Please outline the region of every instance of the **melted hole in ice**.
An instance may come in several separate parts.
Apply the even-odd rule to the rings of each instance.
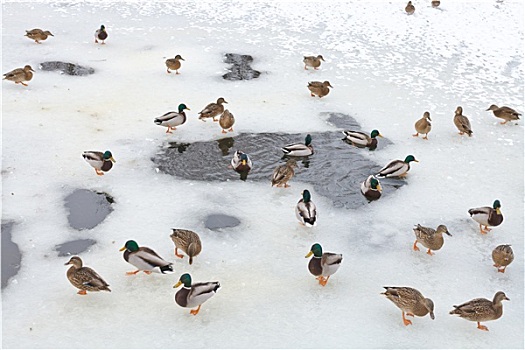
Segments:
[[[222,214],[211,214],[205,218],[205,227],[213,231],[216,231],[225,228],[229,228],[238,226],[241,223],[239,219],[235,218],[235,217]]]
[[[17,274],[20,268],[21,260],[22,256],[19,249],[18,245],[12,241],[12,230],[14,223],[12,222],[6,222],[1,224],[1,287],[2,289],[6,287],[9,279]]]
[[[65,198],[65,205],[69,210],[68,219],[70,226],[78,230],[87,229],[92,229],[104,220],[113,210],[111,204],[115,202],[112,197],[105,193],[96,192],[84,189],[77,189]]]
[[[70,241],[55,246],[55,250],[58,252],[58,256],[61,257],[73,255],[77,255],[87,250],[97,242],[91,239],[80,239],[78,240]]]
[[[50,61],[48,62],[44,62],[40,64],[40,69],[46,71],[54,71],[58,70],[65,74],[69,75],[78,76],[83,76],[87,75],[94,74],[95,70],[90,67],[81,66],[76,64],[66,62],[56,61]]]
[[[244,55],[229,53],[225,54],[225,58],[224,62],[232,64],[232,66],[228,69],[231,71],[223,75],[223,79],[228,80],[250,80],[259,77],[261,73],[259,71],[252,69],[250,65],[253,61],[253,57],[249,55]]]
[[[250,180],[267,182],[270,189],[273,170],[286,161],[280,147],[293,143],[304,142],[306,134],[259,133],[261,134],[243,134],[218,140],[186,144],[172,143],[160,151],[152,160],[162,172],[187,179],[205,181],[219,181],[240,179],[240,175],[228,167],[235,151],[240,150],[248,154],[253,162],[253,168],[247,176]],[[311,133],[314,155],[307,157],[295,157],[298,162],[294,177],[290,182],[292,190],[300,194],[304,188],[299,188],[294,183],[300,181],[310,184],[315,191],[331,199],[335,207],[356,208],[369,202],[360,194],[360,183],[370,175],[380,170],[385,164],[377,164],[370,159],[368,149],[360,149],[343,142],[344,135],[339,131],[329,131],[331,132]],[[362,130],[351,116],[336,113],[329,113],[328,122],[342,129]],[[399,179],[380,179],[383,189],[383,196],[387,196],[406,182]],[[379,137],[377,150],[380,150],[392,142]]]

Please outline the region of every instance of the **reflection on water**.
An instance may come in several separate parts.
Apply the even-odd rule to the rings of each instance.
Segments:
[[[218,146],[221,151],[223,156],[226,156],[230,154],[230,151],[234,144],[234,140],[233,137],[228,137],[218,140],[217,139]]]

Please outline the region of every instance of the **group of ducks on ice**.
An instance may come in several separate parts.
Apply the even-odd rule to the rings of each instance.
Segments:
[[[434,302],[412,287],[385,287],[384,295],[402,310],[402,318],[405,325],[413,323],[404,316],[424,316],[428,314],[434,320]],[[498,319],[502,316],[502,300],[509,300],[504,292],[498,291],[491,300],[478,298],[456,306],[450,313],[477,323],[480,330],[488,330],[481,322]],[[147,273],[173,273],[173,264],[163,259],[153,250],[130,240],[121,249],[124,260],[138,269],[126,274],[133,275],[141,271]],[[185,272],[173,288],[182,287],[175,295],[175,302],[182,307],[192,308],[190,314],[197,315],[202,304],[216,293],[220,286],[219,282],[194,283],[190,275]],[[84,266],[80,257],[74,256],[64,265],[72,265],[67,272],[67,277],[73,286],[79,289],[78,294],[86,295],[87,291],[110,291],[109,286],[93,269]],[[378,178],[404,177],[410,169],[410,162],[417,161],[411,154],[403,160],[394,160],[361,183],[361,192],[369,201],[380,199],[382,189]],[[324,252],[320,244],[314,243],[306,256],[309,260],[308,268],[323,287],[338,269],[342,262],[342,254]],[[282,150],[289,159],[273,171],[272,186],[289,187],[288,182],[294,175],[295,157],[307,157],[314,154],[311,135],[307,135],[304,142],[283,146]],[[427,254],[432,255],[444,245],[443,234],[451,235],[445,225],[439,225],[436,230],[418,224],[413,230],[416,238],[412,249],[419,251],[418,243],[427,248]],[[190,266],[203,247],[197,233],[189,230],[173,229],[171,238],[175,245],[175,255],[180,258],[179,249],[188,256]],[[496,199],[491,207],[472,208],[468,212],[480,226],[480,233],[485,234],[491,230],[488,226],[499,226],[503,220],[500,201]],[[208,104],[199,114],[202,121],[208,118],[217,118],[223,130],[233,131],[234,117],[223,105],[226,101],[221,96],[216,102]],[[298,219],[304,226],[315,226],[317,215],[316,207],[308,190],[304,190],[295,210]],[[382,137],[377,129],[369,134],[359,131],[348,130],[343,132],[345,136],[344,140],[356,147],[374,149],[378,146],[376,137]],[[111,169],[115,160],[110,152],[85,151],[82,156],[95,170],[98,176]],[[184,104],[179,104],[177,112],[169,112],[154,120],[155,124],[167,127],[166,133],[170,133],[187,120],[184,110],[191,110]],[[493,250],[492,257],[499,273],[504,271],[514,258],[510,245],[500,245]],[[32,80],[34,70],[28,65],[5,74],[3,78],[27,86],[24,82]],[[238,173],[248,173],[252,168],[252,161],[248,155],[236,150],[230,165]],[[461,107],[457,107],[453,121],[461,135],[472,136],[472,128]],[[486,110],[493,112],[495,116],[504,120],[501,124],[519,119],[520,114],[511,108],[492,105]],[[431,129],[430,112],[425,112],[422,118],[415,123],[416,135],[423,134],[426,140]],[[308,84],[311,95],[321,98],[329,94],[330,83],[314,81]],[[325,59],[319,55],[303,57],[304,69],[312,68],[317,70]],[[34,29],[26,32],[26,36],[38,43],[54,35],[47,31]],[[165,61],[168,74],[173,70],[178,74],[183,58],[179,55]],[[103,24],[95,33],[95,42],[103,42],[109,37]],[[410,0],[405,10],[409,14],[414,13],[415,9]],[[432,1],[433,8],[439,6],[439,1]]]

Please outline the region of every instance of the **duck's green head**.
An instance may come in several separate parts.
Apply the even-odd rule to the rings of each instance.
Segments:
[[[103,25],[101,25],[100,29],[101,31],[105,31],[105,26]]]
[[[246,154],[245,153],[241,153],[240,158],[241,161],[243,165],[246,165],[248,160],[248,158]]]
[[[311,198],[311,195],[309,191],[305,189],[302,194],[304,203],[306,203],[310,202]]]
[[[139,250],[139,247],[137,243],[133,240],[130,240],[126,242],[124,247],[121,248],[120,251],[127,250],[131,252],[134,252]]]
[[[179,114],[180,113],[184,110],[190,110],[186,105],[182,103],[182,105],[181,103],[178,107]]]
[[[409,155],[405,158],[404,162],[407,163],[409,163],[413,161],[415,162],[419,162],[418,159],[417,161],[413,155]]]
[[[382,137],[383,137],[379,132],[377,129],[374,129],[371,133],[371,138],[376,138],[377,136]]]
[[[498,215],[501,215],[501,210],[500,212],[501,205],[499,200],[495,200],[493,204],[493,207],[496,211]]]
[[[311,144],[312,140],[312,138],[310,134],[307,134],[307,135],[305,139],[305,145],[308,146]]]
[[[113,157],[111,152],[108,150],[104,152],[103,157],[104,160],[110,160],[115,163],[116,161]]]
[[[382,189],[380,185],[378,180],[374,177],[373,176],[370,182],[371,188],[375,190],[381,191]]]
[[[179,280],[173,287],[173,288],[177,288],[178,287],[182,284],[184,284],[184,287],[189,288],[191,287],[191,281],[192,283],[191,276],[187,273],[186,273],[182,275],[181,276]]]
[[[314,244],[313,244],[310,251],[305,257],[306,258],[307,258],[313,255],[318,258],[322,257],[322,248],[320,244],[316,243]]]

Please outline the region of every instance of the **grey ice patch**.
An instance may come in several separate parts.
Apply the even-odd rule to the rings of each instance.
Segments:
[[[229,68],[230,72],[223,75],[223,79],[232,81],[239,80],[250,80],[259,77],[261,73],[259,71],[252,69],[250,65],[253,61],[253,57],[249,55],[242,55],[238,54],[226,53],[224,62],[232,64],[233,65]]]
[[[241,223],[239,219],[235,218],[235,217],[222,214],[211,214],[205,218],[205,227],[213,231],[216,231],[225,228],[230,228],[238,226]]]
[[[19,249],[18,245],[12,241],[12,229],[15,223],[11,222],[3,222],[1,225],[1,289],[5,288],[8,284],[9,279],[17,274],[20,268],[21,260],[22,256]]]
[[[96,241],[91,239],[80,239],[66,242],[55,246],[55,250],[58,252],[58,256],[61,257],[75,255],[82,253],[89,249],[90,247],[96,243]]]
[[[87,229],[92,229],[104,220],[113,210],[111,203],[113,203],[113,198],[106,194],[83,189],[77,189],[65,198],[65,205],[69,212],[68,219],[70,226],[78,230]]]
[[[81,66],[76,64],[66,62],[56,61],[50,61],[48,62],[44,62],[40,64],[40,69],[44,71],[54,71],[58,70],[65,74],[69,75],[78,76],[83,76],[92,74],[96,73],[94,69],[90,67]]]

